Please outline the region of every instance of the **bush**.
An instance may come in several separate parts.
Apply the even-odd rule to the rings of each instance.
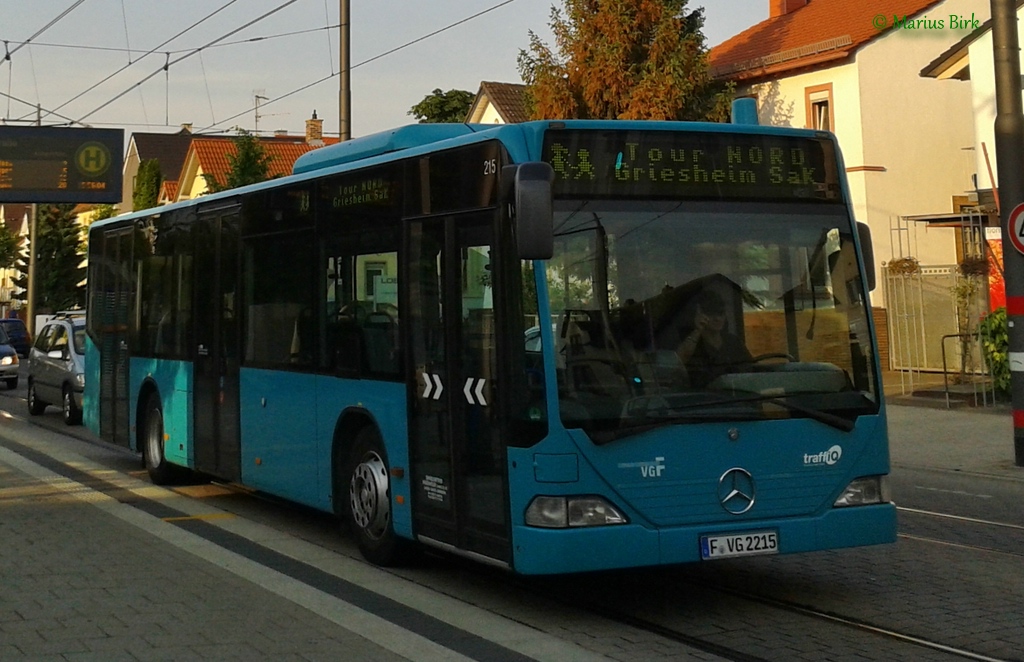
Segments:
[[[991,375],[996,393],[1006,398],[1010,398],[1010,378],[1008,329],[1006,307],[1001,307],[984,316],[981,321],[979,329],[983,353]]]

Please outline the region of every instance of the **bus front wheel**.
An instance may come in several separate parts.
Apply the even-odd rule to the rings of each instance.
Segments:
[[[359,431],[354,441],[345,473],[347,477],[347,505],[344,510],[345,518],[354,534],[361,554],[369,561],[377,565],[386,566],[396,565],[404,561],[407,555],[407,543],[395,536],[391,516],[390,473],[380,433],[372,426]]]
[[[176,482],[178,475],[176,467],[167,462],[164,452],[164,430],[162,408],[158,394],[152,393],[147,401],[143,437],[143,456],[144,464],[153,483],[157,485],[167,485]]]

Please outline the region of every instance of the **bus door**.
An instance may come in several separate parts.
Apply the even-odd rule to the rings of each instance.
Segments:
[[[95,288],[96,296],[101,297],[103,301],[95,302],[92,309],[100,315],[101,341],[99,419],[101,437],[116,444],[128,447],[130,443],[129,424],[129,400],[128,393],[129,373],[128,328],[134,311],[133,290],[135,283],[133,268],[134,229],[127,228],[104,234],[103,242],[103,260],[107,268],[100,270],[102,285]]]
[[[193,354],[194,375],[193,392],[195,469],[231,480],[240,479],[239,374],[238,268],[239,234],[239,214],[237,206],[201,211],[194,227],[194,318],[193,323],[195,344]]]
[[[410,272],[407,276],[409,309],[413,314],[408,326],[414,385],[409,425],[413,474],[413,516],[415,535],[507,563],[510,559],[505,452],[499,433],[496,373],[498,363],[495,343],[501,335],[496,333],[491,283],[492,213],[409,222]]]

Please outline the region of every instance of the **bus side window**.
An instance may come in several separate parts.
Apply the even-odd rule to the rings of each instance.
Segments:
[[[312,232],[303,230],[293,232],[247,238],[244,250],[244,268],[247,279],[254,285],[245,292],[245,359],[247,364],[281,368],[304,369],[312,366],[316,348],[311,281],[313,262],[307,258],[311,251]]]
[[[349,377],[372,376],[398,379],[401,368],[398,326],[399,322],[397,266],[398,252],[365,252],[371,246],[361,245],[360,237],[345,237],[335,249],[328,251],[325,261],[327,277],[325,307],[327,318],[324,359],[325,366],[340,376]]]

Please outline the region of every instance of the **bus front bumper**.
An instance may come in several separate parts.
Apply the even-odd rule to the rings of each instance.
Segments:
[[[560,574],[648,566],[679,564],[702,561],[701,538],[707,536],[719,537],[751,533],[775,532],[778,554],[786,554],[896,542],[896,511],[894,503],[833,509],[821,516],[772,520],[758,520],[664,528],[659,531],[634,524],[586,528],[546,529],[518,525],[513,527],[514,571],[523,574]]]

